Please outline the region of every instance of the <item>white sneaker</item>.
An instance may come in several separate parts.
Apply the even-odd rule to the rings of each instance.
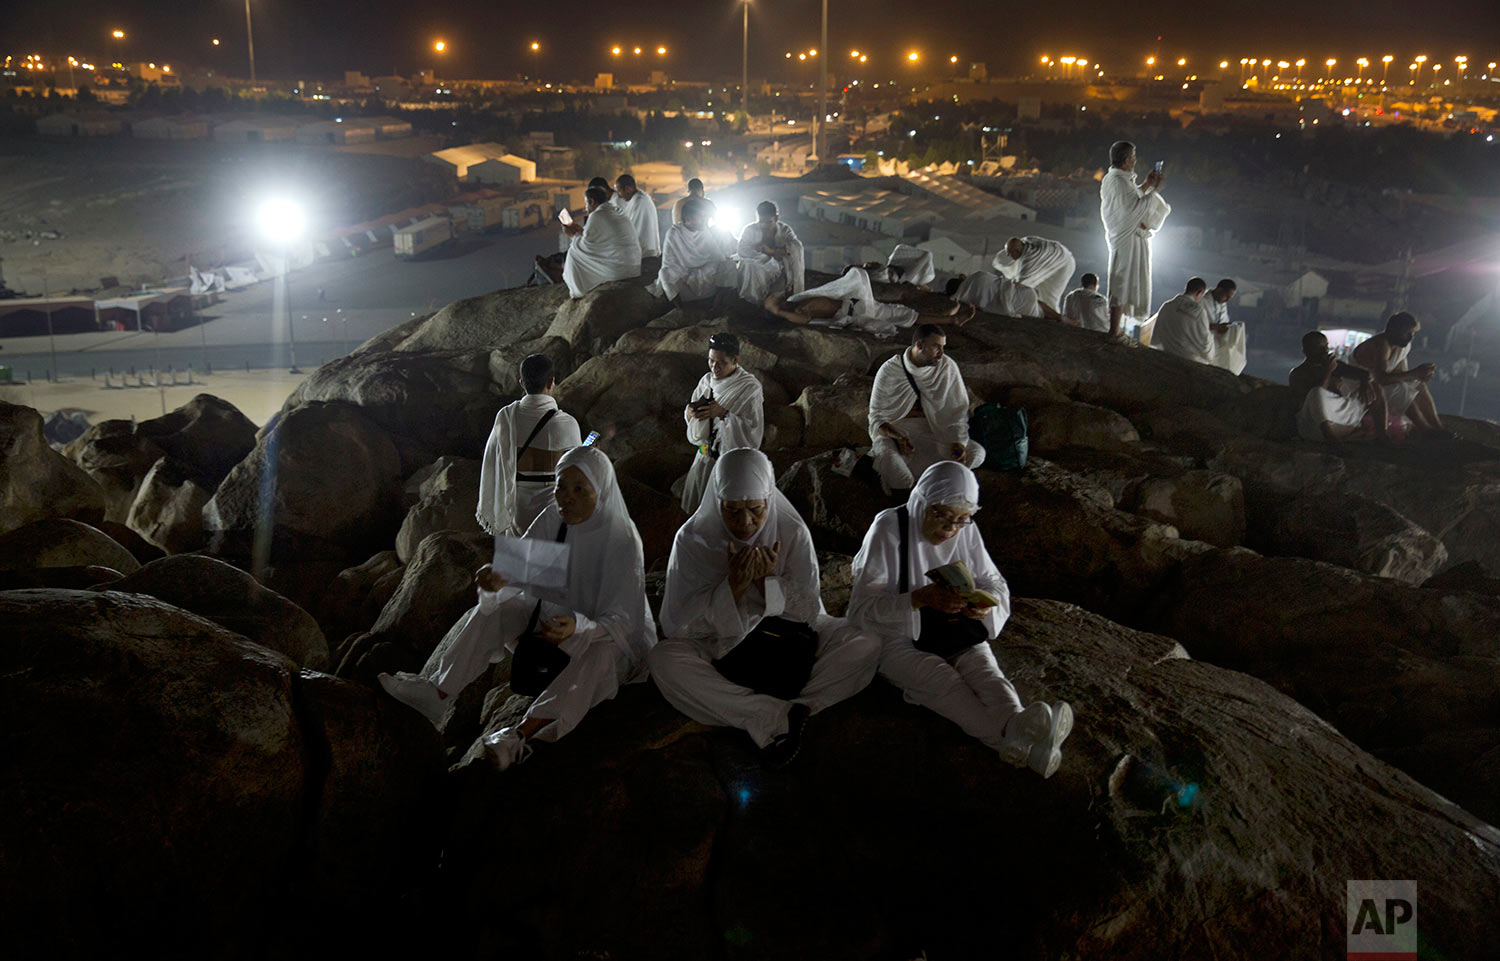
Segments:
[[[405,672],[394,674],[380,673],[377,678],[384,690],[395,699],[417,711],[427,718],[434,727],[440,727],[450,705],[448,700],[442,697],[437,687],[429,680],[419,675]]]
[[[1049,778],[1058,770],[1061,760],[1060,746],[1072,730],[1074,719],[1073,711],[1068,703],[1060,702],[1054,707],[1038,700],[1029,705],[1007,724],[1005,742],[1000,749],[1002,759],[1016,766],[1026,765],[1044,778]]]
[[[514,728],[503,728],[485,736],[483,742],[491,761],[498,770],[503,771],[529,758],[532,753],[532,749]]]
[[[1061,760],[1060,745],[1072,731],[1074,718],[1071,706],[1066,702],[1060,702],[1051,708],[1052,724],[1044,739],[1036,740],[1031,747],[1028,761],[1030,768],[1044,778],[1049,778],[1058,770]]]

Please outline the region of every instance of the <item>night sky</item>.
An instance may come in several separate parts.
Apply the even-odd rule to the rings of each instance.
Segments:
[[[1372,4],[1365,0],[1265,0],[1232,8],[1181,0],[1135,5],[1086,0],[1066,5],[999,3],[989,0],[830,0],[830,44],[846,66],[851,47],[870,54],[870,79],[909,69],[902,58],[909,49],[919,49],[933,66],[953,55],[986,62],[992,72],[1014,72],[1034,63],[1041,53],[1081,55],[1122,73],[1135,69],[1163,33],[1162,53],[1213,62],[1245,56],[1345,60],[1394,52],[1401,67],[1419,52],[1445,62],[1462,53],[1478,64],[1500,58],[1500,9],[1494,0],[1425,0],[1416,4]],[[451,44],[443,75],[457,77],[501,76],[529,70],[527,44],[535,38],[545,45],[540,64],[543,77],[581,80],[612,67],[609,44],[646,48],[638,62],[652,61],[658,43],[670,48],[665,64],[672,75],[697,79],[739,75],[741,18],[736,0],[576,0],[570,3],[457,0],[441,3],[386,0],[253,0],[257,64],[261,76],[321,78],[339,76],[346,67],[374,74],[411,71],[433,63],[432,42],[439,37]],[[11,0],[0,37],[5,53],[77,54],[105,60],[112,48],[111,28],[127,30],[123,57],[211,65],[236,75],[245,75],[244,0]],[[751,75],[784,79],[793,75],[783,53],[818,45],[818,0],[752,0]]]

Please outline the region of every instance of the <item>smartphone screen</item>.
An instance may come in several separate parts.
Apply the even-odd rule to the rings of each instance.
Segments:
[[[573,219],[568,209],[564,208],[558,211],[557,218],[562,224],[569,225],[573,223]]]
[[[1163,171],[1165,162],[1164,160],[1158,160],[1154,165],[1154,172],[1160,173]]]
[[[582,443],[582,446],[590,446],[595,443],[599,436],[599,431],[591,431],[587,436]]]

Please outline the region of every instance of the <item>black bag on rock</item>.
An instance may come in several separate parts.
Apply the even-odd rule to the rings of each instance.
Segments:
[[[762,619],[755,629],[723,657],[714,662],[714,666],[726,679],[760,693],[784,700],[790,700],[798,696],[807,685],[814,665],[818,640],[817,632],[808,624],[774,616]]]
[[[929,606],[920,609],[920,636],[912,641],[917,650],[950,659],[966,649],[987,642],[988,630],[982,621],[959,614],[945,614]],[[909,553],[908,549],[910,520],[908,508],[904,505],[897,508],[900,548],[902,563],[899,579],[899,593],[904,594],[909,590]]]
[[[518,639],[511,660],[510,687],[514,693],[533,697],[541,694],[571,662],[571,657],[558,646],[543,638],[536,630],[540,615],[541,601],[533,609],[527,628]],[[556,538],[557,542],[565,542],[567,526],[564,522],[560,527]]]

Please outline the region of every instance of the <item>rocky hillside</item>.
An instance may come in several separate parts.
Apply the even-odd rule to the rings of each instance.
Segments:
[[[5,716],[3,919],[20,942],[63,956],[134,947],[197,957],[264,957],[441,944],[483,957],[882,958],[993,956],[1001,939],[1017,957],[1343,957],[1345,880],[1417,878],[1425,957],[1488,957],[1500,929],[1500,525],[1500,433],[1485,423],[1454,421],[1460,441],[1392,449],[1331,449],[1295,439],[1291,391],[1052,324],[984,315],[948,337],[974,398],[1026,407],[1033,461],[1016,475],[982,470],[981,532],[1020,600],[995,652],[1026,698],[1069,699],[1080,717],[1059,775],[1047,782],[1003,765],[944,721],[908,706],[884,682],[815,719],[807,752],[786,772],[763,771],[743,737],[686,722],[647,684],[627,689],[560,744],[502,776],[476,762],[475,740],[524,708],[501,666],[459,698],[439,734],[370,685],[379,670],[419,670],[472,599],[469,577],[490,551],[473,518],[480,454],[496,408],[518,394],[517,361],[539,349],[558,361],[561,402],[614,458],[651,567],[661,568],[682,515],[670,488],[692,459],[680,418],[712,331],[734,329],[766,391],[766,448],[823,552],[825,602],[838,611],[848,596],[848,559],[884,499],[874,487],[830,470],[833,450],[867,444],[864,413],[873,371],[898,345],[851,333],[789,327],[740,304],[727,317],[671,308],[624,282],[569,303],[559,288],[500,291],[410,322],[317,371],[260,429],[207,395],[157,421],[100,423],[59,454],[44,444],[36,411],[0,405],[0,670]]]

